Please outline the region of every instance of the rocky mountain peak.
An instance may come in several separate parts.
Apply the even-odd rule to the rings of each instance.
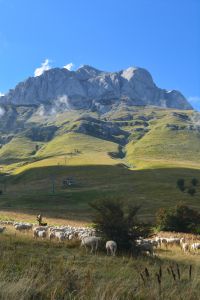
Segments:
[[[174,91],[169,92],[164,89],[158,88],[153,81],[151,74],[146,69],[135,67],[130,67],[119,72],[105,72],[88,65],[84,65],[74,72],[63,68],[55,68],[44,72],[41,76],[28,78],[27,80],[18,84],[15,89],[11,90],[4,96],[0,98],[1,104],[26,105],[31,105],[44,106],[49,105],[59,107],[60,99],[62,99],[62,110],[79,109],[95,110],[101,113],[106,112],[123,104],[128,106],[141,105],[152,105],[162,107],[182,109],[192,109],[191,106],[180,92]],[[63,100],[64,98],[67,106],[63,106]]]

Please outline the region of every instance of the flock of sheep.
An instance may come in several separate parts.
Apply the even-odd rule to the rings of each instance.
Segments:
[[[36,238],[40,238],[44,239],[48,238],[50,240],[55,239],[61,242],[68,240],[79,240],[82,247],[83,245],[86,249],[90,247],[91,253],[95,253],[98,249],[102,238],[96,236],[96,231],[92,228],[81,227],[63,226],[38,226],[33,224],[27,223],[8,221],[1,221],[0,224],[2,225],[10,225],[14,227],[16,231],[26,232],[28,231],[32,231],[33,237]],[[167,237],[155,236],[154,238],[148,239],[143,239],[142,237],[136,240],[136,245],[140,252],[153,256],[155,255],[155,249],[163,246],[166,248],[176,246],[180,247],[184,253],[195,252],[200,249],[200,242],[194,242],[193,239],[184,237]],[[106,250],[108,255],[110,254],[114,256],[116,255],[117,247],[117,243],[114,241],[107,241],[105,245]],[[7,228],[5,227],[0,226],[0,234]]]
[[[172,246],[180,247],[181,249],[184,253],[195,252],[199,250],[200,248],[200,242],[193,242],[193,239],[184,237],[165,237],[157,236],[151,239],[140,239],[136,240],[136,244],[139,246],[142,245],[144,250],[146,246],[146,251],[147,251],[152,255],[154,255],[154,249],[157,248],[164,246],[167,250],[168,247],[174,247]]]
[[[83,245],[86,249],[89,248],[91,249],[91,253],[96,252],[98,249],[101,238],[95,236],[95,230],[92,228],[81,227],[63,226],[37,226],[33,224],[27,223],[8,221],[1,221],[0,224],[3,225],[12,225],[16,231],[26,232],[31,230],[34,238],[40,238],[44,239],[48,238],[50,240],[55,239],[61,242],[68,240],[81,240],[81,248]],[[115,256],[117,249],[117,243],[114,241],[107,241],[105,246],[108,254]],[[1,226],[0,229],[0,233],[4,232],[6,228]]]

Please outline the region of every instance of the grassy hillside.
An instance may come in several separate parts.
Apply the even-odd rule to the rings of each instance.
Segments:
[[[161,207],[170,207],[181,201],[197,209],[200,209],[200,187],[197,185],[197,192],[194,196],[190,196],[187,192],[182,193],[176,186],[177,178],[184,178],[188,187],[193,176],[200,181],[200,174],[199,170],[182,168],[168,168],[137,170],[130,170],[121,165],[107,165],[69,166],[57,166],[43,167],[28,169],[15,175],[12,175],[6,178],[2,177],[0,187],[5,192],[0,197],[0,209],[15,211],[23,211],[35,214],[41,211],[47,216],[61,217],[73,220],[83,220],[91,222],[91,216],[92,212],[88,203],[92,201],[104,199],[118,199],[126,203],[129,201],[133,203],[142,205],[140,215],[147,220],[152,219],[156,211]],[[63,180],[68,177],[73,177],[75,182],[74,186],[66,188],[63,187]],[[55,190],[53,193],[53,183]]]
[[[192,198],[187,192],[183,193],[178,190],[176,186],[177,179],[184,178],[189,186],[192,178],[196,177],[200,181],[200,156],[199,152],[200,144],[200,131],[198,123],[198,114],[191,111],[183,111],[136,107],[129,109],[123,109],[100,117],[94,114],[72,113],[64,113],[60,115],[41,118],[35,129],[39,137],[30,135],[30,125],[34,126],[33,119],[28,121],[27,129],[23,131],[1,147],[0,152],[0,166],[1,170],[0,189],[4,192],[0,197],[0,208],[11,211],[20,210],[32,213],[42,211],[49,215],[91,221],[91,212],[88,202],[100,199],[109,198],[119,199],[125,202],[129,201],[142,205],[140,214],[146,219],[152,219],[156,211],[160,207],[171,206],[182,201],[200,210],[200,188],[197,186],[197,192]],[[63,188],[63,181],[68,177],[73,177],[75,184],[67,188]],[[50,140],[45,138],[45,132],[50,130],[52,125],[55,129]],[[89,123],[95,128],[94,132],[87,128]],[[112,142],[117,138],[120,142]]]
[[[190,118],[190,113],[186,114],[172,112],[167,114],[161,119],[151,122],[149,132],[145,134],[145,136],[138,140],[133,140],[126,146],[127,152],[127,157],[128,161],[141,167],[145,167],[146,162],[156,166],[161,165],[180,165],[181,162],[183,166],[189,165],[199,167],[200,157],[199,146],[200,148],[200,132],[194,123]]]
[[[3,146],[0,150],[0,161],[11,163],[17,161],[21,161],[28,160],[33,153],[35,149],[35,147],[37,143],[30,140],[31,139],[26,138],[23,136],[18,136],[14,138],[9,142],[9,143]]]

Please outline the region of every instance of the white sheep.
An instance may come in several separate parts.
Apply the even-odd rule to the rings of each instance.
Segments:
[[[171,238],[167,238],[167,245],[172,246],[180,246],[180,238],[169,237]]]
[[[64,232],[60,232],[58,236],[58,240],[61,242],[65,240],[65,233]]]
[[[190,250],[190,248],[189,243],[183,242],[181,243],[181,247],[184,253],[188,253]]]
[[[197,251],[196,250],[200,249],[200,243],[193,243],[191,246],[191,250]]]
[[[109,251],[111,255],[114,256],[115,256],[117,249],[117,243],[116,242],[111,240],[112,241],[107,241],[106,244],[107,255],[109,255]]]
[[[44,230],[34,230],[33,233],[33,237],[35,238],[39,238],[37,237],[42,238],[44,238],[42,239],[46,238],[47,234],[48,233]]]
[[[89,247],[91,248],[91,252],[92,254],[94,250],[96,252],[98,248],[99,242],[101,238],[95,236],[91,236],[89,237],[84,237],[81,242],[81,247],[84,246],[86,250],[88,246]]]
[[[50,232],[49,234],[49,238],[50,240],[54,238],[55,238],[55,233],[54,232]]]
[[[35,226],[37,227],[33,227],[33,231],[37,230],[46,231],[48,230],[49,226]]]
[[[65,239],[65,233],[61,231],[56,231],[58,230],[51,232],[54,233],[55,238],[56,238],[60,241],[64,241]]]
[[[23,224],[17,224],[13,227],[15,227],[15,229],[19,231],[26,230],[26,226]]]
[[[46,238],[47,234],[45,230],[40,230],[42,231],[37,231],[37,236],[40,238]]]

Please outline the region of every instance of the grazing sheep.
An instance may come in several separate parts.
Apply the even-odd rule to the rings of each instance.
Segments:
[[[51,241],[54,237],[55,239],[55,233],[54,232],[50,232],[49,234],[49,238]]]
[[[36,226],[32,229],[35,230],[40,230],[44,231],[45,230],[46,231],[50,228],[47,226]]]
[[[184,237],[183,236],[180,240],[180,244],[182,244],[186,242]]]
[[[3,233],[5,231],[6,227],[0,227],[0,233]]]
[[[181,247],[184,253],[188,253],[190,250],[189,243],[183,242],[181,243]]]
[[[33,233],[33,237],[35,238],[39,238],[37,237],[42,238],[44,238],[42,239],[46,238],[47,234],[48,233],[44,230],[34,230]]]
[[[167,240],[169,239],[165,238],[160,238],[160,242],[161,246],[164,245],[167,249]]]
[[[197,251],[196,250],[200,249],[200,243],[193,243],[191,246],[191,250]]]
[[[54,234],[54,237],[60,241],[64,241],[66,238],[66,236],[64,232],[60,231],[52,231],[54,232],[50,232]]]
[[[171,237],[167,239],[167,245],[172,246],[180,246],[180,238],[175,238]]]
[[[155,237],[155,241],[156,241],[159,247],[161,247],[161,238],[159,237]]]
[[[60,242],[64,241],[65,239],[65,233],[61,232],[60,231],[57,237]]]
[[[20,231],[24,230],[28,230],[32,229],[32,224],[18,223],[17,222],[14,226],[16,230]]]
[[[98,248],[99,242],[101,238],[95,236],[91,236],[89,237],[84,237],[81,242],[81,247],[84,246],[86,250],[88,246],[89,247],[91,248],[91,252],[92,254],[94,250],[96,252]]]
[[[37,231],[37,233],[38,237],[43,238],[44,238],[48,235],[47,234],[45,230],[41,231]]]
[[[115,256],[117,249],[117,243],[116,242],[111,240],[112,241],[107,241],[106,244],[107,255],[109,255],[109,251],[111,255],[114,256]]]

